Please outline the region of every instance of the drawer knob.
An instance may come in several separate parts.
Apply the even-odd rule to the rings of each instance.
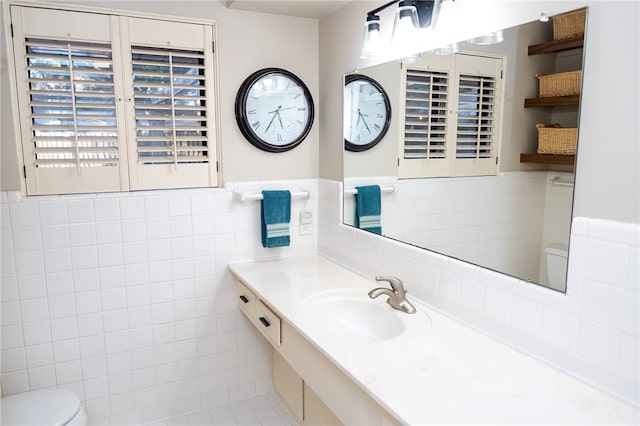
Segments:
[[[249,301],[249,300],[246,296],[242,295],[238,296],[243,303],[248,303]]]
[[[260,322],[266,327],[269,327],[271,325],[268,320],[263,317],[259,317]]]

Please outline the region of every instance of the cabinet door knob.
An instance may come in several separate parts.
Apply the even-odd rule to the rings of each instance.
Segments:
[[[266,327],[269,327],[271,325],[268,321],[268,320],[263,317],[259,317],[260,322]]]
[[[243,303],[248,303],[249,301],[247,297],[243,295],[238,296]]]

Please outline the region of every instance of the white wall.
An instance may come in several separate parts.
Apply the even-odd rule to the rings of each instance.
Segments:
[[[318,152],[319,138],[317,112],[315,124],[306,139],[294,150],[276,154],[262,151],[252,145],[242,136],[235,120],[234,108],[235,96],[244,79],[259,69],[269,67],[280,67],[291,71],[300,77],[310,89],[316,108],[320,105],[318,66],[318,20],[240,11],[228,9],[217,1],[144,1],[132,2],[80,0],[74,4],[191,17],[217,20],[218,69],[222,163],[224,182],[302,178],[315,178],[318,174]],[[20,184],[15,150],[10,97],[3,95],[0,100],[0,115],[2,130],[0,143],[2,150],[2,190],[17,190]],[[4,64],[0,69],[1,89],[6,93],[8,74],[6,63],[6,45],[0,47],[0,62]]]

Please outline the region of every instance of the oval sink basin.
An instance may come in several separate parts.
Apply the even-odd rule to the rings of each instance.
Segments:
[[[392,339],[402,334],[405,330],[405,325],[398,315],[407,315],[407,314],[396,312],[385,303],[386,298],[382,297],[374,300],[369,297],[366,290],[350,289],[340,289],[327,291],[313,295],[304,302],[304,310],[314,325],[334,334],[346,337],[372,341]]]

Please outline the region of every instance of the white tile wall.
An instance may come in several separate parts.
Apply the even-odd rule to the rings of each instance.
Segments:
[[[585,218],[573,219],[567,293],[561,293],[431,252],[422,250],[342,225],[342,186],[340,182],[319,180],[321,230],[319,244],[319,252],[369,277],[381,274],[395,274],[404,281],[410,293],[437,308],[590,384],[640,406],[639,340],[640,336],[640,254],[640,225]],[[408,269],[401,266],[412,262],[420,263]]]
[[[17,193],[1,193],[2,287],[2,390],[5,395],[41,388],[56,387],[73,390],[83,399],[91,423],[104,423],[110,418],[114,424],[151,422],[177,417],[267,393],[271,390],[269,345],[236,308],[235,285],[226,267],[227,262],[317,253],[317,223],[311,236],[299,236],[299,218],[302,208],[317,212],[317,183],[316,179],[228,184],[224,189],[173,190],[133,193],[21,198]],[[259,191],[263,189],[310,190],[312,198],[292,200],[291,247],[265,250],[260,243],[260,202],[235,202],[234,191]]]
[[[549,237],[544,242],[540,235],[547,234],[568,241],[570,216],[567,212],[565,218],[557,211],[571,212],[572,190],[551,185],[550,179],[558,175],[572,175],[567,173],[532,172],[505,172],[497,176],[488,176],[448,179],[440,178],[399,180],[395,177],[347,178],[344,183],[347,188],[354,188],[359,185],[378,184],[395,187],[394,193],[385,193],[382,198],[382,227],[385,234],[421,247],[430,247],[437,251],[451,256],[481,263],[494,269],[539,282],[541,268],[543,248],[547,242],[559,242]],[[354,196],[344,198],[345,218],[352,225],[354,216]]]

